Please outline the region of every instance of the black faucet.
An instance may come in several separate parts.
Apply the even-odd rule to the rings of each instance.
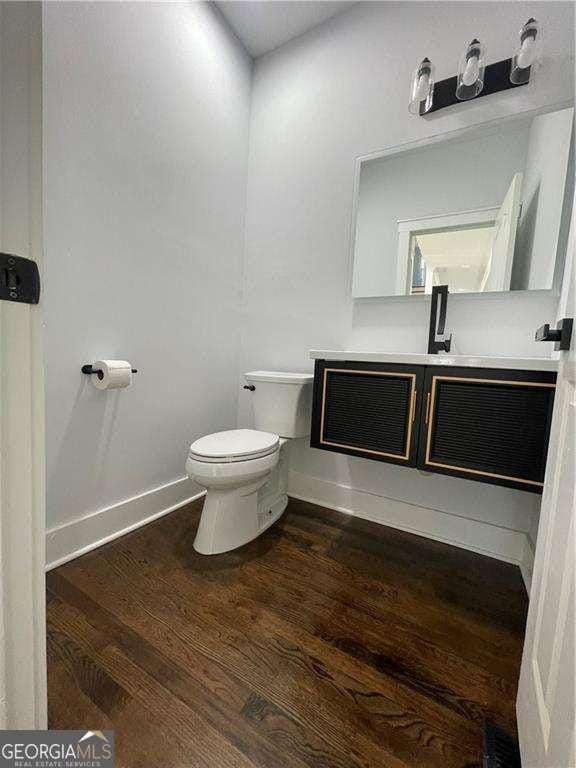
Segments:
[[[438,339],[437,336],[444,336],[446,315],[448,298],[448,285],[441,285],[432,287],[430,319],[429,331],[428,354],[436,354],[440,351],[450,352],[452,334],[446,339]],[[440,310],[438,313],[438,306],[440,300]]]

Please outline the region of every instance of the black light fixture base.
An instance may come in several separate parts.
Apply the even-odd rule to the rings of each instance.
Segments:
[[[510,74],[513,60],[509,58],[486,66],[484,74],[484,85],[482,91],[469,101],[474,101],[482,97],[510,89],[521,87],[528,84],[530,77],[530,68],[527,68],[527,78],[526,82],[515,84],[510,81]],[[423,102],[421,106],[420,116],[426,116],[447,107],[466,102],[460,100],[456,97],[457,75],[435,83],[433,101],[432,106],[428,112],[423,112]]]

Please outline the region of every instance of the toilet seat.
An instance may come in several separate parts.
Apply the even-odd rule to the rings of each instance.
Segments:
[[[189,459],[196,461],[211,463],[233,463],[247,461],[268,456],[278,451],[280,443],[278,435],[266,432],[248,429],[220,431],[203,437],[190,444]]]

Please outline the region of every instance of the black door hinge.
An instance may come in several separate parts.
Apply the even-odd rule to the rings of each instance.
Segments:
[[[38,304],[40,295],[40,277],[38,267],[35,261],[11,254],[0,253],[0,300],[4,300],[32,304]]]

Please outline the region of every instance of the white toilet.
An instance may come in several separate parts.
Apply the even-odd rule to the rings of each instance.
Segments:
[[[262,371],[245,373],[245,378],[253,392],[254,418],[256,429],[242,429],[219,432],[200,438],[191,445],[185,469],[189,477],[207,490],[200,522],[194,544],[195,550],[202,554],[217,554],[240,547],[258,536],[281,516],[287,504],[288,440],[309,435],[313,376],[308,374]]]

